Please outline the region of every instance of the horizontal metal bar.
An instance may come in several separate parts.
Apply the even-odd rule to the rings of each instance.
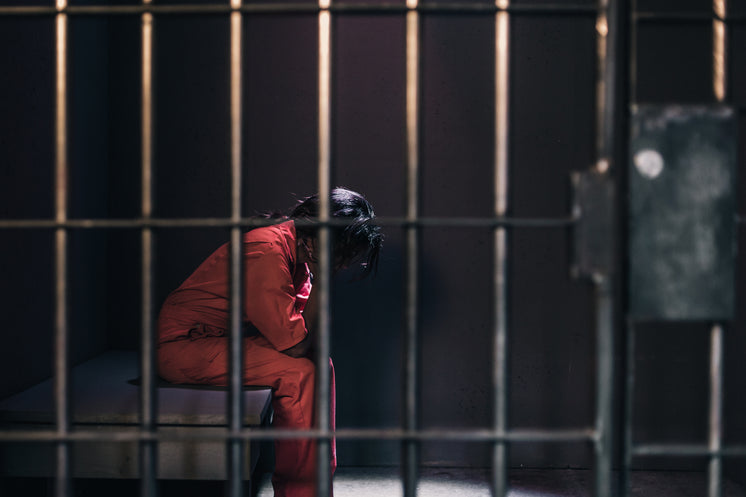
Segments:
[[[634,103],[630,104],[630,107],[638,106],[651,105],[659,105],[661,101],[649,100],[638,100],[640,99],[634,101]],[[710,100],[703,100],[688,102],[687,105],[693,105],[691,106],[700,105],[704,106],[713,105],[717,105],[718,103],[714,98]],[[738,112],[742,113],[746,112],[746,103],[742,103],[732,102],[733,103],[728,103],[728,107],[734,109]]]
[[[140,430],[87,431],[83,430],[73,431],[63,436],[52,430],[34,430],[0,431],[0,442],[47,442],[70,441],[74,442],[95,441],[127,442],[136,441],[214,441],[237,440],[270,440],[304,438],[327,439],[351,439],[372,440],[379,439],[424,441],[428,440],[482,442],[509,442],[513,443],[532,442],[590,442],[595,440],[595,433],[592,429],[542,430],[511,430],[501,435],[496,430],[435,430],[369,429],[308,430],[257,429],[246,428],[239,433],[231,433],[228,429],[219,433],[199,433],[199,428],[195,427],[190,433],[178,432],[169,433],[163,432],[154,433]]]
[[[710,456],[733,457],[746,457],[746,445],[736,445],[724,446],[717,450],[710,449],[707,444],[645,444],[635,446],[631,451],[633,456],[664,456],[687,457],[706,457]]]
[[[493,14],[503,11],[516,15],[597,15],[598,9],[597,5],[577,4],[521,4],[502,7],[490,2],[430,2],[418,4],[417,7],[408,7],[404,2],[375,4],[367,3],[337,2],[323,9],[316,3],[248,3],[235,10],[228,4],[134,5],[106,6],[68,6],[62,9],[51,6],[0,6],[0,16],[52,16],[61,12],[71,15],[141,15],[148,12],[158,15],[189,15],[228,14],[237,10],[246,14],[275,14],[302,13],[317,14],[321,9],[341,14],[347,13],[354,14],[362,13],[401,14],[413,10],[424,13],[438,13]],[[722,17],[713,12],[662,12],[638,11],[631,14],[632,20],[636,22],[656,21],[661,22],[707,22],[718,19],[728,23],[746,23],[746,14],[732,14]]]
[[[720,16],[714,11],[688,12],[662,12],[638,11],[631,14],[632,21],[643,22],[711,22],[714,20],[719,20],[728,23],[743,23],[746,19],[746,15],[742,14],[729,14],[725,16]]]
[[[165,14],[196,15],[215,14],[226,14],[236,11],[248,14],[295,13],[305,13],[316,14],[323,9],[336,13],[384,13],[399,14],[414,10],[425,13],[476,13],[493,14],[501,10],[520,15],[554,15],[558,14],[577,15],[595,15],[598,10],[597,6],[584,4],[557,4],[553,3],[539,4],[513,5],[502,7],[489,2],[430,2],[409,7],[404,3],[365,3],[337,2],[328,7],[321,7],[316,3],[248,3],[236,9],[227,4],[136,5],[118,6],[70,6],[60,9],[50,6],[0,6],[0,16],[9,15],[52,15],[62,12],[71,15],[140,15],[147,12],[158,15]]]
[[[156,228],[180,228],[191,227],[195,228],[214,227],[218,228],[243,227],[258,227],[276,224],[277,219],[273,220],[258,218],[246,218],[235,220],[227,218],[132,218],[130,219],[69,219],[61,221],[50,219],[22,219],[0,220],[0,229],[54,229],[59,228],[92,229],[114,228],[123,229]],[[487,228],[506,227],[559,228],[570,227],[578,221],[578,216],[550,218],[489,217],[422,217],[415,220],[405,217],[379,217],[375,219],[376,224],[383,226],[418,227],[446,227]],[[350,220],[338,219],[330,219],[326,222],[297,219],[296,224],[300,226],[347,226]]]

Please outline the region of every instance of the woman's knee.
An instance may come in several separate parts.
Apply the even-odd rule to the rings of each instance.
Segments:
[[[315,375],[316,371],[316,367],[313,361],[307,358],[298,358],[293,360],[293,368],[297,373],[300,378],[308,378],[313,379]]]
[[[290,360],[285,361],[283,371],[280,377],[280,387],[277,393],[281,395],[286,394],[293,395],[293,392],[298,392],[307,388],[310,386],[312,389],[315,379],[316,366],[310,359],[304,358],[289,358]]]

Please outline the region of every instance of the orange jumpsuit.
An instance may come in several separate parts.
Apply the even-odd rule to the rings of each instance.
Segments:
[[[260,333],[244,338],[244,385],[269,385],[273,391],[274,426],[282,428],[311,429],[314,425],[315,365],[308,358],[293,358],[281,352],[301,342],[308,334],[302,313],[311,291],[310,273],[306,265],[296,265],[296,236],[294,222],[288,221],[277,225],[254,229],[244,234],[244,283],[243,320],[248,325],[253,325]],[[229,275],[229,254],[227,243],[210,255],[182,285],[169,295],[160,312],[158,322],[158,363],[160,377],[174,383],[228,385]],[[315,497],[316,451],[314,441],[309,439],[275,440],[275,470],[272,479],[276,497]],[[331,424],[334,429],[335,395],[333,366],[330,358],[331,396]],[[332,441],[330,468],[332,474],[336,467],[336,449]]]

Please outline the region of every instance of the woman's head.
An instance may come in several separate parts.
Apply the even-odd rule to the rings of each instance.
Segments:
[[[375,216],[371,204],[359,193],[343,188],[337,187],[331,191],[330,216],[335,220],[343,220],[348,221],[342,226],[332,226],[331,229],[335,266],[340,267],[351,266],[359,260],[363,272],[362,277],[376,271],[379,254],[383,239],[379,226],[373,223]],[[288,216],[293,219],[317,219],[319,214],[319,195],[313,195],[300,201]],[[308,225],[297,225],[296,229],[299,239],[308,238],[315,239],[318,230],[318,226]]]

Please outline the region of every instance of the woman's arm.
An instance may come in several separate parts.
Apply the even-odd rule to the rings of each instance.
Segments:
[[[292,347],[282,351],[285,354],[295,358],[304,357],[309,357],[312,349],[313,341],[313,336],[312,331],[315,330],[317,322],[318,307],[316,295],[316,292],[311,291],[303,311],[303,316],[308,333],[302,341]]]

